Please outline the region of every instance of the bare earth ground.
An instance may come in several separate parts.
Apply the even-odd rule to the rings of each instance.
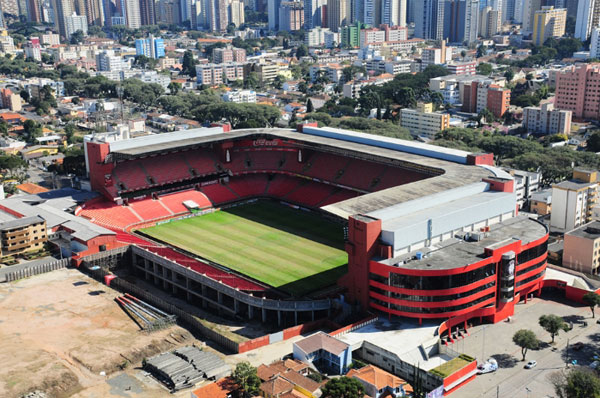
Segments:
[[[46,392],[52,397],[65,397],[74,395],[78,397],[158,397],[165,396],[169,393],[138,369],[142,359],[181,345],[198,343],[186,330],[176,326],[150,334],[140,331],[138,327],[115,302],[116,292],[75,270],[63,269],[16,282],[0,285],[0,389],[0,397],[18,397],[24,393],[38,389]],[[119,371],[119,366],[125,363],[129,366],[125,372]],[[99,376],[102,371],[109,376]]]

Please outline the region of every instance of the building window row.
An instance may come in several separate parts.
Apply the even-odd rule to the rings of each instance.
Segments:
[[[459,274],[439,276],[415,276],[390,273],[390,286],[401,288],[417,290],[442,290],[456,288],[468,285],[496,274],[497,263],[492,263],[471,271]]]
[[[495,293],[490,293],[475,300],[464,304],[453,306],[447,306],[439,308],[434,308],[412,307],[405,306],[388,303],[376,299],[372,299],[372,303],[394,310],[404,312],[427,314],[436,314],[453,312],[458,311],[469,308],[486,301],[495,297]]]
[[[516,272],[516,276],[519,276],[527,273],[533,270],[543,266],[546,264],[546,258],[544,258],[544,259],[536,263],[525,268],[521,269]]]
[[[539,245],[526,250],[522,252],[517,255],[517,260],[519,264],[521,264],[539,257],[547,252],[547,240],[543,240],[545,241]]]
[[[539,273],[537,274],[522,280],[517,282],[516,285],[516,287],[518,287],[526,284],[537,279],[538,279],[542,278],[545,273],[545,269]]]
[[[424,296],[420,295],[408,295],[400,293],[386,291],[376,287],[369,288],[375,293],[395,299],[412,301],[419,302],[441,302],[459,299],[473,295],[495,286],[495,282],[490,282],[465,292],[447,295],[434,295],[436,296],[428,295]]]

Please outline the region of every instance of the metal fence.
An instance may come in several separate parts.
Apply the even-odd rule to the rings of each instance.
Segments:
[[[50,272],[55,270],[64,268],[68,266],[70,259],[67,258],[63,259],[50,262],[44,264],[40,264],[7,273],[5,276],[5,282],[11,282],[36,275]]]

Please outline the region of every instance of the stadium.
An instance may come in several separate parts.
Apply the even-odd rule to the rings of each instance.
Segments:
[[[223,314],[289,325],[330,316],[336,303],[393,317],[443,321],[442,332],[476,317],[494,323],[513,314],[515,303],[542,288],[546,265],[547,230],[544,225],[518,214],[513,177],[493,165],[493,154],[476,154],[414,142],[305,124],[293,129],[254,129],[229,131],[226,125],[115,141],[92,137],[85,141],[86,162],[92,187],[102,195],[77,208],[76,214],[115,233],[115,240],[100,247],[103,251],[130,244],[136,276],[187,301]]]

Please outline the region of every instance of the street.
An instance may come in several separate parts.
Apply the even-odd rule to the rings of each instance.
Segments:
[[[577,359],[579,365],[587,367],[593,360],[600,336],[600,327],[591,316],[589,307],[573,307],[569,304],[539,298],[535,298],[526,304],[522,303],[518,304],[510,323],[504,322],[493,325],[480,325],[469,329],[470,336],[452,345],[453,350],[465,353],[484,361],[491,357],[497,360],[499,369],[495,372],[477,376],[475,380],[464,386],[451,396],[463,398],[493,398],[497,397],[534,398],[556,397],[549,379],[550,374],[565,369],[566,360]],[[574,325],[572,331],[562,332],[556,337],[554,345],[550,344],[551,336],[538,325],[538,317],[545,314],[556,314],[568,321],[573,321]],[[526,362],[522,362],[521,349],[512,342],[512,336],[518,329],[530,329],[535,333],[540,341],[540,349],[533,351],[527,351]],[[528,360],[537,360],[537,366],[532,369],[523,369]],[[575,351],[572,345],[577,342],[585,343],[580,351]],[[583,326],[580,322],[586,320],[589,326]],[[567,358],[567,342],[570,347]]]

